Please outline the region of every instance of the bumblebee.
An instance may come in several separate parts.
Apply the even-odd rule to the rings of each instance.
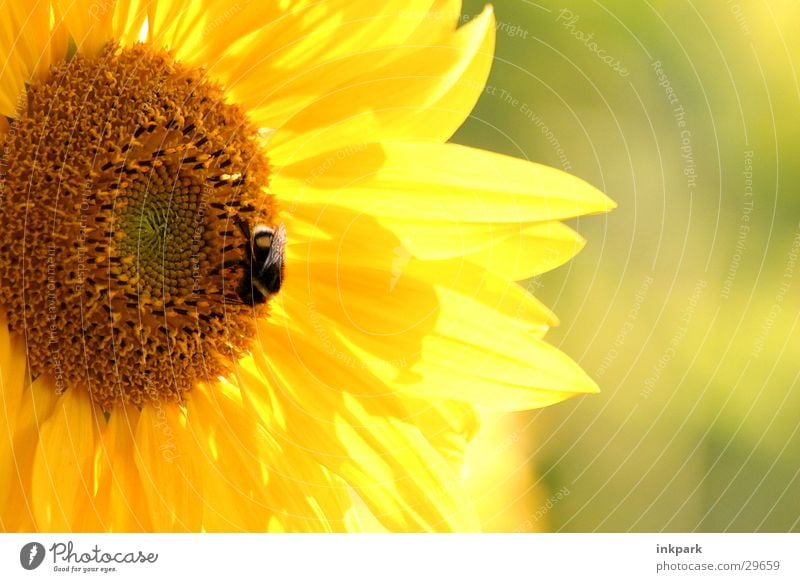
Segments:
[[[246,258],[240,263],[244,269],[244,274],[236,292],[243,303],[252,306],[265,303],[271,296],[279,292],[284,278],[285,248],[287,238],[285,228],[283,224],[278,225],[275,229],[259,223],[251,230],[248,224],[241,217],[235,216],[235,222],[247,241],[245,247]]]

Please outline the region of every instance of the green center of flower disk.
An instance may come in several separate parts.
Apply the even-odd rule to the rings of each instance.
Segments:
[[[265,192],[270,172],[258,132],[239,107],[225,103],[223,89],[206,79],[202,70],[184,67],[165,52],[142,45],[125,49],[112,44],[96,57],[77,55],[52,70],[46,80],[31,84],[21,98],[4,141],[0,171],[0,300],[6,309],[10,330],[26,338],[29,364],[33,377],[51,373],[57,391],[86,388],[94,401],[107,410],[120,401],[141,406],[151,400],[181,400],[194,384],[230,373],[236,360],[248,351],[254,334],[254,320],[265,307],[248,305],[236,294],[244,275],[246,239],[234,220],[237,215],[250,224],[275,224],[274,197]]]

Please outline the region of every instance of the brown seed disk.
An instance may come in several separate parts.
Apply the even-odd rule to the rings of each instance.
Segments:
[[[265,192],[270,172],[256,130],[240,108],[225,103],[222,89],[204,78],[203,71],[183,66],[165,52],[143,45],[127,48],[109,45],[99,57],[87,58],[79,54],[52,70],[48,80],[31,85],[4,140],[0,172],[0,302],[5,306],[11,331],[26,336],[31,372],[53,374],[59,391],[82,385],[106,411],[120,399],[139,406],[153,399],[181,401],[195,383],[230,373],[234,361],[248,351],[254,328],[254,309],[236,297],[244,267],[222,265],[243,260],[246,240],[232,219],[237,214],[251,224],[273,224],[276,215],[273,196]]]

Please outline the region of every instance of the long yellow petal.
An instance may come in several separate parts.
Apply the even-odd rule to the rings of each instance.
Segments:
[[[568,357],[539,339],[558,320],[521,286],[469,260],[423,261],[410,254],[398,255],[389,237],[366,218],[344,212],[336,220],[325,222],[326,214],[321,212],[320,227],[334,229],[338,223],[339,238],[321,239],[289,248],[303,257],[287,275],[285,305],[297,301],[293,317],[306,319],[322,343],[340,340],[348,344],[342,355],[334,351],[333,356],[365,361],[385,381],[414,396],[459,400],[503,410],[534,408],[557,402],[575,394],[597,391],[594,383]],[[347,320],[348,326],[335,325]]]
[[[306,103],[388,60],[396,49],[381,51],[382,47],[400,45],[419,32],[420,24],[428,18],[432,0],[388,0],[379,5],[341,0],[330,0],[323,2],[307,2],[293,3],[288,10],[279,11],[270,3],[253,3],[237,11],[222,3],[218,14],[209,14],[207,38],[193,49],[191,43],[187,44],[186,58],[209,64],[210,74],[223,82],[235,101],[245,106],[261,125],[275,127]],[[354,55],[363,55],[363,59],[355,64],[341,60]],[[262,23],[262,28],[254,29],[256,23]]]
[[[254,2],[232,4],[223,0],[206,0],[191,3],[169,2],[126,2],[125,14],[134,13],[134,5],[147,4],[148,42],[171,49],[179,60],[208,69],[211,76],[222,82],[233,100],[248,108],[255,119],[266,126],[275,127],[279,117],[284,119],[303,107],[299,88],[280,90],[296,100],[285,110],[273,92],[295,78],[299,71],[305,73],[316,70],[321,63],[357,53],[368,52],[379,47],[398,45],[407,41],[428,42],[445,27],[452,26],[455,1],[391,0],[382,4],[378,10],[372,5],[345,0],[313,1],[303,0],[284,7],[276,3]],[[337,67],[341,74],[332,79],[315,75],[314,95],[323,94],[336,85],[359,74],[360,69]],[[118,36],[128,41],[131,31],[118,6],[113,28]],[[428,24],[435,20],[436,26]]]
[[[264,80],[266,87],[280,80],[280,73],[311,68],[323,61],[362,51],[369,51],[378,47],[402,44],[418,32],[420,25],[427,20],[433,4],[432,0],[389,0],[379,5],[342,0],[296,1],[282,9],[273,3],[260,3],[253,9],[247,5],[234,9],[222,2],[213,2],[206,10],[209,25],[204,32],[205,46],[186,47],[197,51],[197,57],[212,64],[220,54],[230,53],[217,63],[232,72],[234,78],[240,77],[242,72],[250,70],[268,75]],[[240,55],[240,62],[232,62],[231,54]]]
[[[274,191],[289,202],[333,204],[376,215],[384,219],[418,220],[428,222],[433,229],[439,222],[518,223],[552,221],[612,209],[616,205],[597,189],[580,179],[557,169],[507,156],[453,144],[387,143],[353,147],[342,151],[333,151],[279,168],[272,178]]]
[[[111,413],[107,424],[102,430],[98,449],[97,474],[98,484],[97,505],[103,518],[102,530],[114,532],[143,532],[152,531],[150,516],[146,498],[141,493],[141,482],[135,462],[135,436],[140,412],[135,407],[121,406]]]
[[[296,243],[290,244],[287,251],[288,265],[286,287],[287,295],[309,306],[318,305],[337,309],[333,321],[348,321],[348,326],[338,326],[344,334],[361,327],[378,335],[387,335],[400,330],[413,329],[422,334],[434,319],[439,305],[433,286],[447,287],[490,306],[514,325],[526,327],[529,331],[539,333],[556,324],[557,320],[549,310],[518,285],[463,258],[444,261],[423,261],[410,252],[395,233],[384,227],[369,215],[338,207],[296,204],[292,208],[294,212],[286,221],[290,229],[299,225],[301,232],[306,221],[314,223],[316,238],[310,235]],[[381,309],[381,318],[374,318],[374,309]],[[534,265],[539,261],[534,256],[529,262]]]
[[[283,324],[298,325],[296,315],[309,323],[302,313],[292,311],[285,320],[261,324],[262,345],[255,355],[256,361],[278,397],[283,400],[288,419],[286,441],[281,443],[291,454],[305,452],[346,480],[388,529],[403,531],[424,530],[472,530],[478,526],[470,507],[447,461],[436,452],[415,425],[408,421],[409,413],[399,398],[374,378],[350,364],[342,347],[331,338],[327,343],[307,334],[292,334]],[[326,382],[325,378],[335,380],[335,386]]]
[[[142,39],[142,30],[147,20],[149,32],[149,19],[154,5],[165,3],[158,0],[115,0],[111,23],[112,37],[124,46],[130,46],[138,42],[150,40],[146,37]]]
[[[409,412],[409,420],[415,424],[430,429],[426,433],[426,437],[436,450],[449,462],[454,473],[458,474],[462,471],[468,446],[478,432],[480,422],[474,407],[465,402],[422,398],[415,398],[408,396],[404,400]]]
[[[432,40],[440,39],[445,34],[457,28],[461,16],[462,8],[462,4],[461,0],[435,0],[414,32],[404,43],[409,46],[430,44]]]
[[[540,339],[543,332],[557,322],[544,320],[532,310],[525,316],[525,310],[532,300],[524,289],[466,262],[450,261],[430,262],[411,260],[402,277],[428,281],[434,285],[438,306],[434,329],[417,339],[410,334],[392,336],[351,332],[345,334],[357,356],[367,361],[374,372],[398,389],[417,396],[460,400],[482,407],[506,411],[536,408],[555,403],[576,394],[596,392],[597,386],[569,357]],[[352,305],[361,304],[360,317],[377,321],[385,319],[379,303],[354,293],[346,306],[349,312]],[[316,303],[319,313],[329,309],[333,317],[340,317],[332,303]],[[385,356],[393,351],[395,361]],[[396,285],[404,285],[402,278]]]
[[[3,17],[0,21],[0,97],[0,114],[10,117],[19,117],[21,113],[20,109],[27,106],[27,102],[24,98],[25,83],[48,74],[51,63],[62,58],[66,52],[66,38],[61,28],[56,27],[51,31],[51,14],[49,2],[37,1],[32,4],[17,2],[6,3],[3,8]]]
[[[27,385],[24,340],[13,338],[9,332],[5,316],[0,314],[0,460],[0,466],[8,466],[6,454],[10,454],[11,432],[16,423],[17,415],[22,404],[23,392]],[[0,499],[4,498],[2,494],[4,481],[0,481]]]
[[[34,458],[31,490],[35,520],[39,529],[46,531],[71,531],[85,529],[82,525],[88,516],[82,511],[91,506],[94,493],[94,468],[96,421],[95,412],[86,392],[71,388],[58,398],[54,410],[48,419],[40,424],[39,439]],[[32,389],[53,389],[53,385],[41,387],[33,385]]]
[[[263,446],[260,442],[259,427],[246,415],[239,395],[227,385],[215,385],[211,387],[203,385],[196,388],[190,393],[187,404],[190,427],[198,443],[200,454],[198,459],[203,475],[203,495],[204,511],[203,526],[206,531],[266,531],[272,511],[267,502],[266,494],[269,478],[266,456]]]
[[[197,457],[200,453],[196,444],[188,431],[186,413],[174,403],[164,403],[158,406],[154,405],[143,407],[136,430],[136,465],[140,476],[141,492],[146,498],[150,511],[150,518],[154,531],[160,532],[183,531],[200,531],[203,513],[202,492],[203,479],[198,466]]]
[[[465,254],[465,259],[480,266],[504,279],[511,281],[521,281],[551,270],[565,263],[579,252],[585,244],[585,240],[573,230],[560,222],[545,222],[520,227],[518,231],[508,236],[494,238],[484,247],[474,252]]]
[[[418,47],[440,43],[445,33],[451,34],[455,26],[445,30],[451,22],[438,13],[429,13],[431,0],[394,1],[380,5],[378,12],[373,5],[345,1],[335,25],[309,27],[311,20],[292,30],[284,44],[276,46],[272,35],[261,31],[240,51],[231,51],[212,69],[230,89],[233,98],[247,108],[251,117],[262,127],[278,127],[304,107],[353,83],[364,83],[366,72],[380,69],[388,61],[394,61],[404,54],[413,54],[419,51]],[[326,3],[318,3],[313,10],[334,8]],[[437,26],[424,25],[433,21]],[[246,51],[250,56],[240,54]]]
[[[31,492],[32,475],[34,460],[40,437],[40,427],[51,417],[59,398],[55,393],[55,388],[50,378],[46,376],[41,376],[24,390],[21,405],[11,435],[13,449],[8,480],[9,489],[0,509],[5,527],[10,531],[30,531],[36,528],[34,521],[34,505],[37,503]]]
[[[303,532],[318,532],[345,531],[346,515],[351,505],[347,484],[328,471],[311,456],[300,451],[288,451],[285,447],[285,426],[273,434],[272,430],[262,434],[265,445],[261,459],[262,465],[269,475],[269,481],[264,491],[269,509],[272,513],[268,529],[272,532],[279,523],[280,531]],[[281,406],[272,391],[269,383],[250,357],[241,361],[236,380],[241,387],[245,410],[261,423],[273,414],[276,406]]]
[[[469,297],[443,289],[438,289],[442,307],[435,332],[424,338],[422,348],[424,356],[412,369],[420,378],[399,378],[393,385],[411,394],[432,396],[462,400],[484,408],[507,411],[533,409],[556,403],[577,394],[597,392],[597,386],[570,358],[554,347],[516,327],[509,327],[508,322],[488,306],[477,303]]]
[[[117,1],[113,0],[107,0],[100,2],[96,0],[55,0],[56,14],[62,19],[74,41],[78,51],[90,56],[97,55],[105,44],[113,38],[113,28],[112,23]]]
[[[287,451],[285,437],[288,428],[282,418],[282,428],[273,425],[267,434],[263,434],[264,448],[261,460],[269,474],[269,482],[264,492],[268,507],[279,522],[283,531],[300,532],[323,532],[346,531],[346,515],[352,505],[347,484],[318,463],[312,456],[296,450]],[[273,391],[265,376],[257,368],[251,358],[245,358],[240,364],[237,376],[246,408],[260,423],[273,417],[285,403]]]
[[[15,457],[17,426],[23,423],[20,417],[25,392],[28,388],[27,371],[24,363],[26,358],[24,341],[10,336],[4,315],[0,320],[0,466],[9,468],[11,472],[0,479],[0,523],[4,531],[12,531],[25,512],[23,505],[19,504],[20,480],[16,471],[17,461]]]
[[[401,47],[394,51],[391,61],[376,69],[368,70],[328,94],[321,96],[278,129],[270,141],[270,155],[276,165],[282,166],[354,144],[407,139],[442,142],[448,139],[464,121],[482,92],[492,60],[494,43],[494,16],[488,7],[482,15],[436,43],[419,47]],[[341,67],[358,67],[361,60],[372,57],[369,53],[343,59],[336,64]]]

